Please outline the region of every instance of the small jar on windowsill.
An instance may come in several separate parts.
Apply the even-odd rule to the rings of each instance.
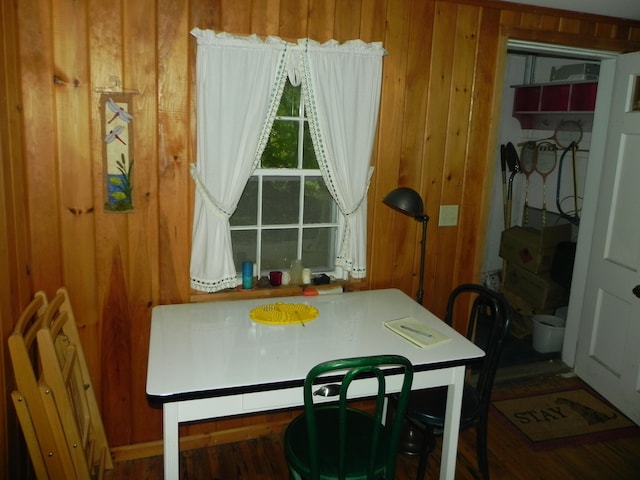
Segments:
[[[290,274],[291,278],[291,284],[296,285],[303,285],[303,272],[304,268],[301,259],[297,259],[292,262]]]

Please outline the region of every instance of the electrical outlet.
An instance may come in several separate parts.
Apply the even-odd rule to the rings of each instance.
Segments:
[[[458,215],[459,205],[441,205],[439,213],[439,226],[456,226],[458,222]]]

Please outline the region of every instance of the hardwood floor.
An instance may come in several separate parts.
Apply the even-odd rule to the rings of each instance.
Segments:
[[[492,480],[568,480],[572,479],[589,480],[634,480],[640,478],[640,436],[582,445],[575,445],[548,450],[534,451],[510,429],[505,429],[494,413],[490,416],[489,431],[489,460]],[[181,454],[181,480],[263,480],[288,479],[288,472],[283,453],[282,434],[274,434],[262,438],[203,449],[186,451]],[[107,473],[104,480],[153,480],[162,478],[162,457],[154,457],[140,460],[118,463],[113,471]],[[476,479],[475,433],[472,429],[460,433],[456,479],[463,480]],[[496,385],[495,390],[523,391],[543,381],[555,385],[575,380],[554,373],[551,377],[508,379]],[[396,480],[415,480],[418,461],[417,457],[400,454],[396,474]],[[439,445],[431,456],[426,479],[439,478]]]

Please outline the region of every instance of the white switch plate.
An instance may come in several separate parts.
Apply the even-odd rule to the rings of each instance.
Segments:
[[[439,226],[456,226],[458,223],[458,217],[459,205],[441,205],[439,213]]]

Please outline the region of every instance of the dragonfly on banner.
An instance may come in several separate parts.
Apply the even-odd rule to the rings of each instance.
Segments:
[[[126,145],[126,143],[119,135],[123,132],[124,128],[123,126],[117,126],[112,130],[108,133],[104,139],[105,143],[111,143],[116,139],[120,141],[123,145]]]
[[[121,107],[110,97],[106,103],[107,107],[114,113],[113,117],[106,123],[110,123],[114,120],[119,117],[123,121],[128,124],[133,118],[133,116]]]

